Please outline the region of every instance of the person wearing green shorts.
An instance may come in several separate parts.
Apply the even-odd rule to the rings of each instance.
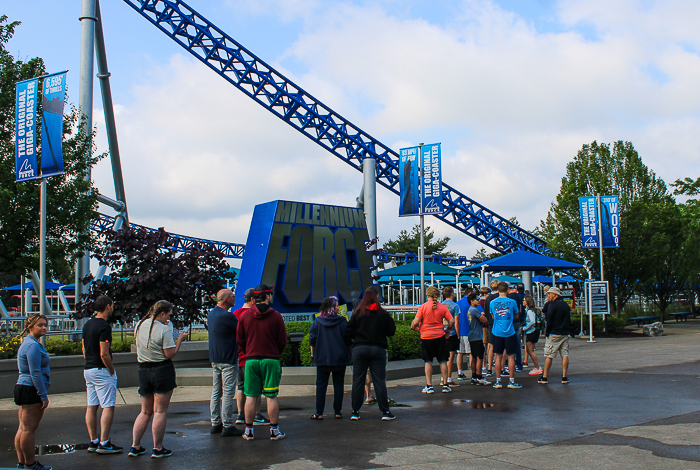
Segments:
[[[262,284],[254,289],[253,296],[255,304],[240,316],[236,336],[238,345],[246,358],[244,392],[246,397],[245,408],[245,416],[246,428],[242,437],[247,440],[254,439],[253,427],[256,410],[259,409],[261,394],[267,398],[268,413],[270,421],[270,440],[276,440],[285,439],[285,434],[279,430],[279,406],[277,398],[281,376],[280,355],[287,345],[287,333],[281,314],[270,307],[274,287]]]

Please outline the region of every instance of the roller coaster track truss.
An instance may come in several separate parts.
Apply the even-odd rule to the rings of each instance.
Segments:
[[[399,195],[398,154],[348,121],[275,70],[182,1],[178,0],[123,0],[164,33],[237,88],[285,122],[356,169],[361,171],[363,159],[370,158],[376,159],[376,182]],[[544,241],[476,202],[444,182],[442,186],[444,213],[434,216],[499,252],[509,252],[521,249],[545,254],[550,252]]]

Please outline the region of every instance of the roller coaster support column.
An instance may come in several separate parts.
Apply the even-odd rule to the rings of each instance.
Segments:
[[[374,158],[365,158],[363,162],[363,174],[364,178],[363,191],[363,204],[368,233],[370,240],[375,240],[377,236],[376,186],[376,162]],[[377,250],[377,243],[374,243],[369,250]],[[377,257],[373,254],[373,264],[377,265]]]
[[[533,294],[532,285],[532,278],[533,272],[531,271],[522,271],[522,278],[524,286],[524,289],[529,291]],[[521,319],[521,324],[523,321],[523,319]]]
[[[87,133],[92,133],[93,86],[94,68],[95,29],[97,0],[82,0],[82,7],[80,19],[81,23],[81,53],[79,95],[79,107],[85,118],[84,126]],[[77,304],[85,288],[80,280],[89,273],[90,268],[89,264],[90,260],[90,253],[86,251],[76,264],[75,299]],[[88,178],[92,177],[88,172]]]

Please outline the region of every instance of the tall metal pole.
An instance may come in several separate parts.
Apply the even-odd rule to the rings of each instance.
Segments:
[[[41,177],[40,196],[40,250],[39,283],[39,294],[40,314],[45,316],[47,311],[46,306],[46,250],[47,218],[47,183],[46,178]]]
[[[596,195],[597,204],[598,220],[599,249],[600,253],[600,277],[601,281],[604,281],[604,271],[603,248],[602,220],[601,201],[601,195]]]
[[[363,191],[363,205],[369,238],[373,241],[377,236],[376,185],[376,162],[374,158],[365,158],[363,162],[363,174],[364,178]],[[374,243],[369,249],[376,250],[378,244]],[[373,264],[377,265],[377,260],[375,255],[373,255]]]
[[[80,112],[85,116],[84,130],[88,135],[92,133],[93,88],[95,39],[96,7],[97,0],[82,0],[82,10],[79,19],[81,23],[81,57],[80,68],[79,101]],[[89,272],[90,255],[87,250],[76,264],[75,297],[76,305],[85,289],[81,281]],[[89,170],[87,178],[92,178]]]
[[[419,177],[420,202],[419,207],[420,229],[420,248],[419,252],[420,260],[420,304],[422,305],[425,301],[425,281],[424,250],[425,252],[424,243],[424,217],[423,213],[424,199],[423,182],[424,176],[422,148],[423,143],[419,143],[419,171],[420,179]]]

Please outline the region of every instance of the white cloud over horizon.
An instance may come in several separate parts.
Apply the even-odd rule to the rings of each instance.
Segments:
[[[516,216],[524,228],[533,229],[546,214],[568,164],[584,143],[624,140],[633,142],[647,166],[668,182],[700,173],[700,55],[700,32],[693,21],[700,9],[694,2],[556,2],[550,13],[559,31],[538,31],[536,23],[488,0],[467,0],[450,5],[458,13],[444,22],[405,15],[394,2],[246,2],[225,2],[228,8],[240,7],[251,14],[277,14],[286,22],[301,21],[295,41],[276,57],[261,57],[312,95],[394,150],[409,143],[442,141],[444,181],[505,218]],[[280,199],[353,205],[362,185],[362,175],[276,118],[174,45],[166,61],[134,63],[130,96],[115,97],[119,140],[130,214],[134,222],[192,236],[245,243],[254,204]],[[418,222],[417,218],[398,218],[398,197],[378,187],[379,236],[383,242]],[[425,220],[439,236],[451,236],[450,250],[470,257],[481,244],[439,221]],[[93,172],[99,188],[107,195],[112,194],[109,161],[102,161]],[[106,137],[96,109],[99,149],[106,150]]]

